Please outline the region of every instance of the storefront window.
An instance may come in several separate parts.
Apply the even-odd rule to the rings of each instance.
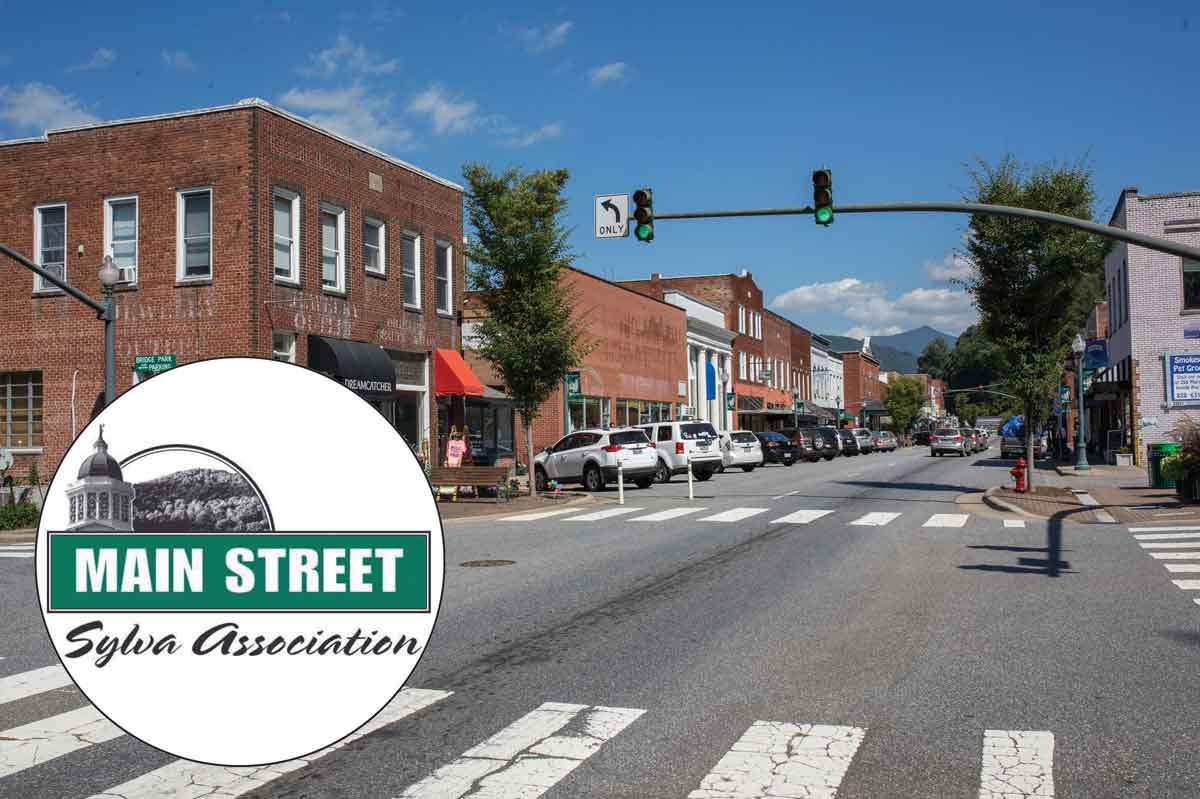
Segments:
[[[419,446],[420,438],[421,404],[423,400],[423,394],[415,392],[397,391],[394,404],[395,410],[395,427],[411,448],[415,450]]]
[[[569,400],[568,406],[572,429],[600,427],[609,415],[609,402],[606,398],[586,396]]]
[[[481,465],[494,465],[499,458],[511,457],[513,453],[513,410],[508,402],[482,402],[477,404],[469,401],[466,408],[466,423],[470,436],[471,451],[476,464]]]

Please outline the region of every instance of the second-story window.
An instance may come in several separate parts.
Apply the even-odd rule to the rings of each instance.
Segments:
[[[1183,273],[1183,310],[1200,310],[1200,261],[1183,259],[1182,267]]]
[[[35,210],[35,254],[37,263],[46,271],[53,274],[62,280],[66,281],[66,218],[67,206],[64,204],[38,205]],[[34,291],[57,291],[58,287],[35,274]]]
[[[414,308],[420,308],[421,304],[420,289],[420,236],[406,232],[401,237],[402,301],[404,305]]]
[[[386,226],[380,221],[369,218],[364,218],[362,229],[363,262],[365,270],[373,274],[386,275]]]
[[[138,199],[134,196],[106,198],[105,203],[105,254],[111,256],[119,271],[119,281],[123,283],[137,283],[138,247]]]
[[[438,313],[452,313],[452,248],[448,243],[437,242],[435,253],[435,303]]]
[[[296,283],[300,283],[300,202],[298,194],[281,189],[276,189],[273,194],[273,275],[278,280]]]
[[[322,206],[320,217],[322,256],[322,288],[343,293],[345,289],[345,255],[344,248],[345,234],[344,229],[345,211],[331,206]]]
[[[212,275],[212,193],[209,188],[177,192],[177,279],[182,280],[210,279]]]

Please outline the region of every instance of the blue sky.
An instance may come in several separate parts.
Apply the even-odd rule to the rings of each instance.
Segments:
[[[928,323],[955,335],[975,317],[969,302],[948,280],[962,269],[955,257],[967,218],[941,215],[841,216],[826,230],[806,218],[659,222],[654,243],[592,240],[592,195],[652,185],[658,211],[808,204],[814,166],[833,168],[835,203],[959,198],[969,183],[963,165],[977,156],[993,162],[1007,151],[1026,161],[1086,159],[1095,170],[1099,216],[1105,223],[1121,187],[1135,184],[1145,193],[1200,189],[1200,85],[1197,81],[1200,17],[1193,4],[1040,3],[1037,7],[972,3],[757,3],[737,5],[658,1],[646,4],[403,4],[367,1],[343,6],[317,4],[144,6],[127,18],[103,4],[59,5],[52,15],[29,3],[0,2],[9,35],[0,45],[0,138],[36,135],[48,127],[223,104],[260,96],[456,181],[466,160],[528,168],[567,167],[571,172],[569,221],[580,267],[609,278],[751,270],[776,310],[821,333],[882,334]]]

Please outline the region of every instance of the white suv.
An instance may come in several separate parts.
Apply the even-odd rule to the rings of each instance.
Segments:
[[[545,491],[550,480],[560,483],[582,483],[588,491],[601,491],[607,482],[617,480],[619,463],[623,467],[623,479],[634,482],[639,488],[648,488],[654,480],[658,459],[655,449],[642,430],[634,428],[613,429],[584,429],[568,434],[553,445],[543,450],[534,458],[534,474],[536,491]]]
[[[686,474],[690,460],[693,474],[698,480],[707,480],[722,467],[722,456],[717,431],[708,421],[671,421],[640,426],[657,448],[658,464],[655,476],[659,482],[668,482],[673,475]]]
[[[719,433],[722,455],[723,469],[735,466],[740,466],[744,472],[750,472],[764,460],[760,441],[753,432],[742,430]]]

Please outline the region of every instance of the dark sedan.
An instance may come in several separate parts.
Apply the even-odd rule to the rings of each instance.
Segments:
[[[791,440],[777,432],[761,432],[756,434],[761,446],[763,454],[763,465],[770,463],[778,463],[789,467],[798,460],[804,457],[800,448]]]

